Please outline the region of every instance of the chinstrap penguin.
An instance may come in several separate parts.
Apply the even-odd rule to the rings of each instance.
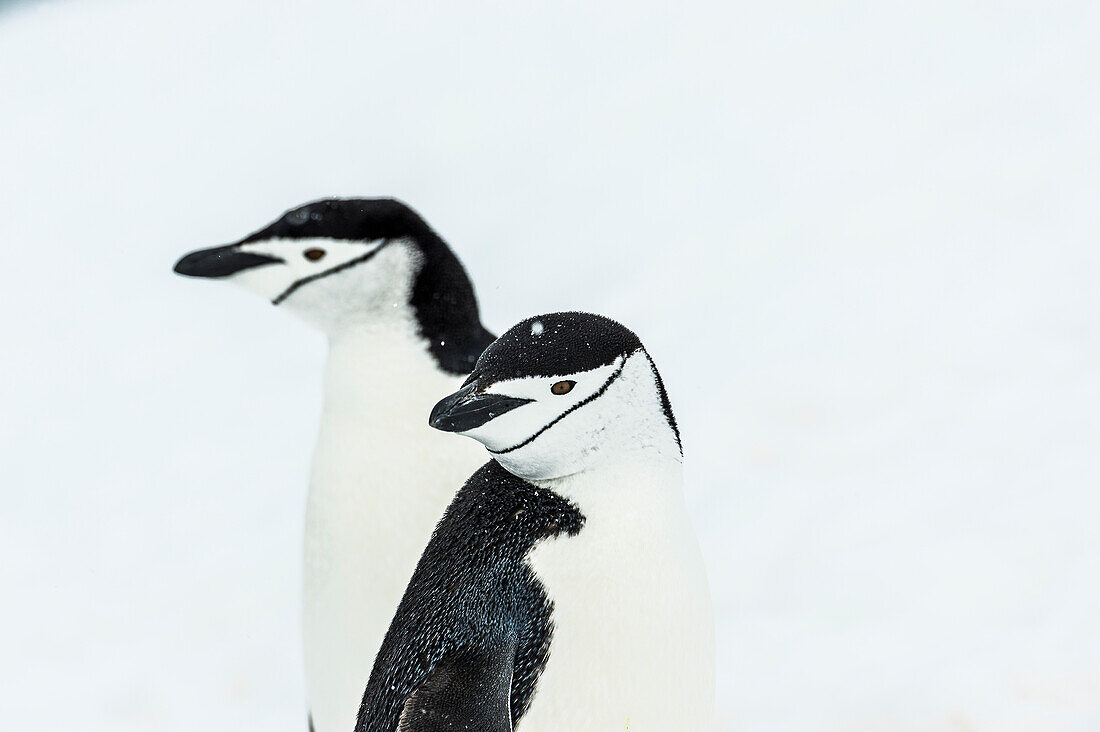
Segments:
[[[404,204],[393,199],[331,199],[310,203],[289,211],[268,226],[232,244],[193,252],[179,260],[174,271],[186,276],[223,279],[241,285],[320,328],[329,340],[320,431],[313,458],[305,519],[303,629],[306,681],[313,727],[319,732],[346,732],[352,728],[375,655],[425,543],[461,481],[483,460],[478,449],[442,435],[425,425],[423,415],[441,393],[455,388],[493,337],[481,324],[474,290],[458,258],[420,216]]]
[[[464,484],[438,525],[416,569],[378,656],[360,708],[357,732],[437,732],[442,730],[691,732],[714,728],[714,625],[705,572],[684,502],[679,433],[659,371],[635,334],[609,318],[581,313],[557,313],[525,319],[485,350],[463,387],[438,403],[429,416],[432,427],[467,435],[484,444],[493,458]]]

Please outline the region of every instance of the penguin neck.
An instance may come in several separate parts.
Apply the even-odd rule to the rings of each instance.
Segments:
[[[311,468],[311,482],[308,514],[325,525],[324,531],[332,532],[331,524],[354,519],[354,531],[380,538],[391,529],[372,525],[375,516],[389,516],[394,528],[424,540],[453,492],[479,460],[475,447],[429,427],[426,419],[434,402],[457,387],[462,378],[441,370],[412,324],[367,325],[332,338],[326,367],[320,427]],[[420,524],[427,515],[424,538],[410,529],[408,522]]]
[[[430,352],[426,340],[418,335],[415,321],[407,310],[402,313],[395,310],[393,317],[369,322],[361,322],[330,335],[326,368],[323,412],[325,420],[335,419],[383,429],[396,427],[395,422],[403,423],[422,411],[426,417],[438,389],[445,389],[457,379],[444,371]],[[360,445],[360,449],[369,449],[368,445]]]
[[[633,453],[625,453],[615,459],[607,459],[588,469],[559,478],[528,481],[553,492],[570,501],[590,520],[617,522],[635,513],[634,509],[645,507],[643,513],[651,513],[651,507],[683,504],[683,473],[681,461],[666,453],[651,451],[640,451]]]
[[[325,505],[338,512],[348,500],[360,507],[386,500],[389,515],[427,510],[433,523],[446,501],[435,494],[452,492],[478,463],[477,448],[429,427],[427,419],[432,406],[439,398],[455,390],[463,378],[440,367],[421,332],[412,308],[402,305],[330,333],[320,425],[311,472],[311,501],[318,510]],[[393,493],[406,491],[399,505],[391,505]],[[410,485],[426,478],[434,485]]]

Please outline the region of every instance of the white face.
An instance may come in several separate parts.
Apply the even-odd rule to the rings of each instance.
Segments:
[[[241,245],[236,248],[242,252],[272,257],[283,261],[245,269],[232,276],[232,280],[276,304],[288,300],[300,289],[318,281],[322,277],[338,274],[341,268],[350,268],[357,259],[371,257],[385,243],[383,239],[367,242],[321,238],[311,239],[270,239]]]
[[[679,446],[662,408],[654,367],[643,349],[626,356],[619,356],[611,363],[586,371],[551,377],[531,377],[499,381],[481,388],[476,381],[464,390],[463,404],[451,410],[460,415],[448,426],[445,414],[435,426],[473,438],[484,444],[494,458],[512,473],[530,480],[559,478],[591,468],[600,461],[652,451],[679,460]],[[466,427],[462,411],[470,413],[469,421],[482,423]]]
[[[521,378],[493,383],[482,393],[531,400],[530,402],[498,416],[478,427],[462,433],[483,443],[491,452],[503,454],[514,451],[525,443],[533,442],[578,409],[583,408],[620,373],[624,359],[620,356],[613,363],[591,370],[562,376]]]
[[[396,316],[405,318],[413,279],[421,263],[420,249],[410,240],[402,238],[364,241],[323,238],[274,238],[193,252],[178,262],[176,271],[184,275],[220,279],[242,286],[278,306],[296,313],[326,332],[333,333],[354,324]]]

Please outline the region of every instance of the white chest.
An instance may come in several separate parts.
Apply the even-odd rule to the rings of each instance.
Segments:
[[[354,728],[356,714],[378,649],[417,562],[437,522],[459,486],[487,459],[478,444],[430,429],[426,418],[435,401],[454,390],[462,378],[441,373],[418,343],[386,341],[386,334],[372,333],[370,339],[334,344],[330,353],[321,428],[314,456],[306,516],[304,547],[303,639],[309,700],[316,732],[345,732]]]
[[[530,554],[530,564],[554,603],[554,631],[548,664],[539,682],[530,711],[517,728],[522,732],[550,730],[622,730],[664,732],[713,728],[714,683],[714,632],[709,593],[698,547],[685,512],[680,485],[666,475],[619,475],[609,484],[577,482],[556,488],[576,502],[587,517],[580,535],[545,541]]]

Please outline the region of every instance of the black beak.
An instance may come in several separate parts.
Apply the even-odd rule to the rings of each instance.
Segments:
[[[235,244],[195,251],[186,255],[175,264],[174,271],[179,274],[191,277],[214,278],[226,277],[246,269],[284,261],[278,258],[241,251]]]
[[[501,415],[533,400],[492,394],[474,394],[475,384],[469,384],[436,404],[429,417],[429,426],[440,430],[451,432],[463,432],[476,428]]]

